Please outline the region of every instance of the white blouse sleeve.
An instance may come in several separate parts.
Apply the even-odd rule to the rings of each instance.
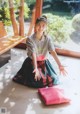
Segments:
[[[33,42],[30,38],[27,38],[26,44],[28,52],[28,53],[32,53],[35,52],[35,46]]]
[[[52,37],[49,37],[48,42],[48,51],[54,51],[55,49],[54,44],[51,38]]]

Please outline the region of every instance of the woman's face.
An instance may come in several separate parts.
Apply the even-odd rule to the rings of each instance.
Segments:
[[[36,23],[35,29],[37,33],[43,33],[46,29],[47,25],[48,24],[43,21],[39,22],[37,25]]]

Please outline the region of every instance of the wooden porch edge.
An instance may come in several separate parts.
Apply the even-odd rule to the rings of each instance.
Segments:
[[[76,58],[80,58],[80,52],[75,51],[66,49],[56,48],[55,49],[56,53],[59,55],[61,55],[71,57]]]

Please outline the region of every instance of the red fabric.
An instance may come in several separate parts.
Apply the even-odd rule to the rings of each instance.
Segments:
[[[38,56],[37,57],[37,61],[42,61],[46,60],[46,57],[44,55],[40,55]]]
[[[71,100],[64,95],[64,90],[57,87],[50,87],[48,88],[42,88],[38,89],[38,93],[40,94],[43,101],[46,105],[57,104],[65,103],[69,103],[70,101]]]

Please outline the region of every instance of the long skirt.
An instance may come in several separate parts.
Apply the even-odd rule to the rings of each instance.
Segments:
[[[48,59],[44,61],[38,61],[37,64],[39,69],[41,69],[40,72],[41,76],[40,80],[38,80],[36,81],[34,77],[35,77],[35,73],[33,73],[34,67],[33,68],[32,58],[31,60],[28,56],[23,63],[21,68],[13,78],[13,82],[14,81],[18,83],[22,84],[26,86],[38,88],[41,88],[47,86],[52,86],[58,84],[59,84],[59,77],[55,71],[53,67],[49,61]]]

